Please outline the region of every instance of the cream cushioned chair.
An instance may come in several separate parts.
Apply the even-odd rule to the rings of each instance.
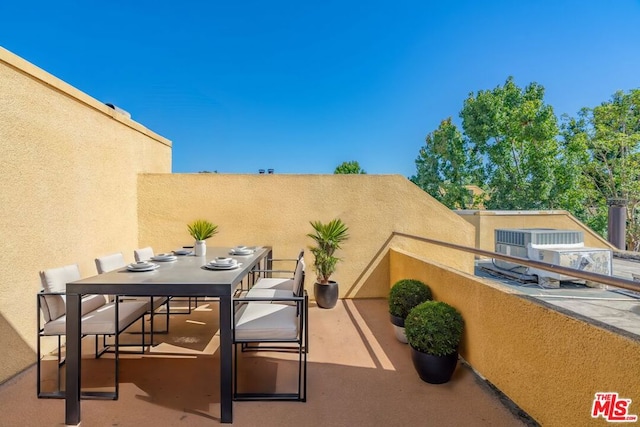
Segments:
[[[144,261],[148,261],[154,256],[154,252],[152,248],[150,247],[144,247],[146,248],[142,248],[134,250],[134,257],[137,262]]]
[[[291,290],[273,289],[251,289],[247,292],[242,292],[242,296],[234,298],[233,322],[234,326],[233,335],[233,341],[235,345],[234,360],[234,400],[287,400],[306,401],[306,389],[308,341],[308,297],[304,288],[304,275],[303,262],[299,262],[293,280],[296,293]],[[298,353],[298,379],[296,392],[281,392],[275,393],[257,392],[239,392],[238,387],[238,361],[239,353],[246,351],[294,351]]]
[[[234,321],[233,340],[235,346],[233,367],[234,371],[234,400],[285,400],[306,401],[307,387],[307,345],[306,340],[308,336],[308,297],[305,291],[302,297],[279,298],[274,300],[269,304],[255,303],[248,297],[233,301],[240,304],[237,311],[233,310]],[[238,386],[239,354],[245,351],[262,351],[285,351],[298,353],[298,372],[296,388],[295,392],[240,392]],[[250,343],[255,345],[250,347],[244,345]],[[289,305],[293,301],[296,305]],[[273,344],[279,345],[274,348]]]
[[[37,394],[39,398],[64,398],[64,392],[60,390],[61,379],[60,368],[64,363],[61,356],[61,336],[66,335],[66,284],[81,279],[77,264],[40,271],[41,282],[43,289],[37,296],[38,313],[42,313],[42,317],[38,314],[37,365]],[[82,336],[95,335],[95,358],[99,357],[109,348],[105,345],[100,351],[98,345],[98,336],[115,336],[115,392],[90,392],[82,393],[82,397],[117,399],[118,391],[119,334],[138,320],[143,317],[146,312],[146,303],[137,301],[129,302],[116,301],[108,303],[104,295],[86,295],[81,298],[81,324]],[[57,336],[57,390],[53,392],[43,392],[41,388],[41,365],[42,361],[41,348],[41,338],[45,336]],[[144,321],[142,326],[144,331]]]

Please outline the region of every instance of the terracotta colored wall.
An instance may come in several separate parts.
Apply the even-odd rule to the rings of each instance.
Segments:
[[[157,251],[166,251],[192,243],[186,229],[186,223],[198,218],[208,219],[219,226],[220,233],[207,242],[211,246],[258,245],[272,245],[275,257],[290,257],[296,255],[300,248],[307,248],[313,241],[305,235],[312,231],[309,220],[328,221],[339,216],[350,228],[350,237],[338,255],[343,260],[332,278],[340,283],[340,295],[344,297],[386,297],[388,290],[388,265],[384,260],[393,230],[472,246],[474,241],[473,228],[467,223],[402,176],[360,175],[296,175],[144,174],[139,177],[139,201],[140,245],[151,245]],[[395,243],[426,257],[468,272],[473,270],[473,256],[405,240]],[[309,268],[306,283],[307,289],[312,289],[315,276]],[[310,265],[314,258],[307,249],[306,261]]]
[[[476,248],[495,252],[495,229],[508,228],[546,228],[576,230],[583,231],[585,246],[597,248],[615,249],[612,245],[581,222],[568,212],[563,210],[543,211],[496,211],[474,210],[453,211],[475,227],[476,243]]]
[[[606,425],[603,419],[594,420],[589,416],[595,392],[617,392],[623,397],[632,399],[632,413],[638,414],[640,362],[640,339],[622,335],[561,313],[537,301],[529,299],[499,284],[484,280],[426,260],[407,251],[392,249],[390,253],[390,285],[403,278],[415,278],[423,281],[431,287],[435,299],[444,301],[456,307],[463,315],[465,322],[461,354],[475,369],[542,425],[565,426]]]
[[[40,288],[39,270],[77,262],[84,277],[95,274],[94,257],[116,251],[126,251],[129,259],[138,242],[137,199],[137,173],[142,172],[171,172],[171,143],[121,114],[0,47],[0,180],[2,187],[0,194],[0,234],[4,248],[0,253],[0,331],[3,350],[0,354],[0,382],[35,362],[36,322],[36,295]],[[54,348],[50,340],[44,347]]]

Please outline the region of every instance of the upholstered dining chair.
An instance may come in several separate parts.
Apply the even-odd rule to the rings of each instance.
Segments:
[[[154,252],[152,248],[150,247],[144,247],[146,248],[135,249],[134,252],[134,257],[137,262],[144,261],[148,261],[154,256]]]
[[[62,359],[61,342],[61,337],[66,334],[66,284],[81,279],[80,272],[76,263],[58,268],[48,269],[40,272],[42,290],[37,297],[38,316],[37,365],[37,397],[42,398],[64,398],[65,394],[61,389],[61,366],[66,362]],[[99,348],[98,336],[115,336],[114,348],[115,358],[115,392],[82,392],[81,397],[114,399],[118,398],[119,342],[119,335],[139,319],[143,318],[146,312],[147,302],[131,301],[124,302],[117,300],[108,303],[104,295],[84,295],[81,300],[81,337],[95,335],[95,357],[99,358],[109,348],[103,339],[103,348]],[[55,392],[43,392],[41,383],[42,369],[41,339],[48,336],[57,336],[57,386]],[[143,338],[144,340],[144,319],[142,323]],[[144,341],[141,346],[144,352]]]
[[[291,279],[267,278],[260,278],[253,287],[241,294],[248,297],[277,298],[295,296],[301,296],[304,290],[305,270],[305,260],[301,256],[297,263]]]
[[[302,295],[298,296],[290,292],[290,296],[274,297],[256,297],[244,296],[240,298],[234,298],[233,322],[234,326],[232,337],[235,348],[233,366],[234,370],[233,391],[234,400],[285,400],[306,401],[307,390],[308,306],[308,297],[306,291],[302,291]],[[239,362],[240,354],[247,351],[262,351],[260,350],[294,352],[298,353],[297,382],[295,391],[265,392],[240,391],[238,383]],[[242,361],[247,364],[246,360]]]
[[[165,297],[155,297],[157,296],[147,297],[121,296],[122,299],[128,301],[144,301],[147,303],[148,307],[147,311],[150,316],[150,336],[151,346],[155,345],[154,342],[154,333],[168,333],[170,320],[169,315],[169,298]],[[126,262],[122,253],[115,253],[96,258],[95,262],[98,274],[103,274],[126,266]],[[157,310],[164,305],[166,306],[166,329],[156,331],[154,327],[154,320]]]
[[[247,291],[236,292],[236,298],[240,299],[245,297],[252,299],[252,304],[269,304],[276,300],[279,304],[297,305],[296,300],[290,300],[291,297],[299,297],[303,296],[305,291],[304,287],[305,279],[305,263],[304,258],[302,255],[298,260],[290,286],[288,283],[284,286],[284,282],[280,284],[282,287],[277,286],[271,287],[262,287],[258,286],[260,282],[258,281],[255,286]],[[304,340],[304,351],[308,353],[308,329],[305,329],[306,336]],[[243,344],[243,350],[250,349],[251,344]]]

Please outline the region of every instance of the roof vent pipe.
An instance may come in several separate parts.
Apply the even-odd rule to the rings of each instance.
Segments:
[[[628,202],[626,199],[618,198],[607,199],[608,209],[608,234],[607,232],[608,241],[617,248],[621,250],[626,250],[626,207]]]
[[[128,112],[118,107],[113,104],[109,103],[105,103],[105,105],[115,110],[115,111],[124,115],[128,118],[130,119],[131,118],[131,114]]]

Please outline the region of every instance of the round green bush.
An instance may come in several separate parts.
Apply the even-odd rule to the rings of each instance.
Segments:
[[[453,307],[441,301],[428,301],[420,304],[411,310],[405,321],[405,331],[408,342],[415,350],[435,356],[444,356],[452,353],[457,350],[460,343],[464,325],[463,319],[460,313]]]
[[[418,280],[412,279],[402,279],[394,284],[390,291],[389,298],[389,313],[394,316],[402,318],[406,318],[412,308],[425,301],[432,300],[432,293],[428,285]]]

